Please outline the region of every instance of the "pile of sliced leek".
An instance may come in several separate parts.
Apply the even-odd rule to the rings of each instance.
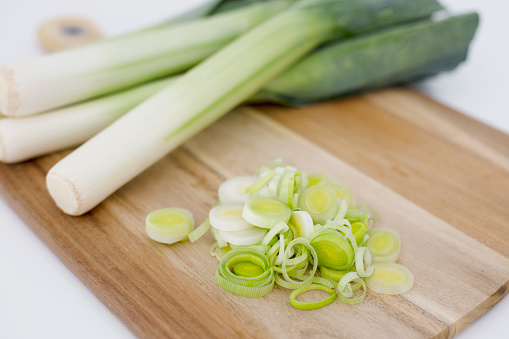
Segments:
[[[353,194],[347,186],[329,179],[323,174],[308,174],[284,163],[280,158],[261,167],[253,176],[240,176],[226,180],[219,188],[219,202],[210,210],[208,219],[193,231],[194,221],[187,211],[180,209],[166,209],[153,212],[147,218],[146,231],[151,238],[159,242],[171,243],[188,238],[193,243],[210,229],[216,241],[208,251],[220,261],[215,274],[216,283],[222,288],[237,295],[248,297],[261,297],[270,293],[275,284],[293,290],[290,296],[290,304],[297,309],[314,309],[323,307],[338,299],[347,304],[356,304],[363,301],[368,289],[376,293],[391,294],[401,294],[412,288],[414,279],[409,269],[396,263],[400,253],[400,239],[397,233],[388,229],[371,227],[379,218],[377,212],[365,205],[355,205]],[[324,291],[329,295],[321,300],[306,301],[298,300],[299,295],[312,290]]]

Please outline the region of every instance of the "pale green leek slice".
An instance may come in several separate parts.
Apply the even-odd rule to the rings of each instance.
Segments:
[[[289,220],[289,224],[294,226],[297,232],[296,236],[305,238],[310,240],[312,233],[313,235],[314,229],[313,220],[310,214],[306,211],[293,211]]]
[[[368,225],[358,222],[351,225],[352,229],[352,232],[355,238],[358,245],[362,245],[363,240],[365,235],[368,230]]]
[[[285,232],[289,229],[288,225],[284,222],[280,222],[274,226],[266,235],[262,240],[261,243],[263,245],[269,245],[272,241],[277,235]]]
[[[146,225],[145,229],[148,236],[155,241],[168,244],[172,244],[185,238],[194,228],[194,219],[192,213],[185,209],[181,208],[166,208],[151,212],[146,218]]]
[[[242,261],[233,266],[233,271],[236,275],[240,276],[249,277],[253,277],[260,276],[264,272],[263,268],[258,265],[248,261]]]
[[[311,245],[316,252],[318,259],[318,264],[335,270],[345,270],[351,267],[354,262],[354,250],[348,241],[340,236],[332,233],[327,233],[316,236],[311,242]]]
[[[372,264],[372,258],[369,250],[365,247],[359,247],[355,253],[355,265],[357,273],[361,278],[369,277],[373,274],[374,268],[371,264]]]
[[[219,230],[219,233],[223,239],[227,242],[231,244],[238,245],[253,245],[261,242],[263,238],[264,238],[268,231],[269,230],[257,227],[253,227],[245,230],[237,231],[231,231],[233,232]]]
[[[218,286],[234,294],[246,297],[261,297],[267,295],[272,291],[274,284],[274,272],[266,256],[258,251],[252,250],[232,250],[225,255],[221,261],[216,271],[215,279]],[[231,269],[240,262],[246,262],[246,261],[259,266],[262,272],[259,276],[249,277],[235,274]]]
[[[349,202],[348,204],[347,200],[341,200],[338,213],[336,215],[333,220],[335,222],[339,222],[347,219],[344,219],[346,214],[348,210]]]
[[[261,189],[266,185],[267,185],[269,181],[273,178],[275,174],[275,170],[271,170],[273,171],[268,172],[261,178],[253,184],[247,188],[246,189],[246,193],[251,194],[251,195],[257,192]]]
[[[311,285],[304,287],[299,288],[293,291],[290,295],[290,305],[298,309],[307,310],[313,309],[317,309],[328,305],[332,303],[336,298],[336,294],[334,290],[325,286],[317,284],[311,284]],[[319,301],[309,302],[305,302],[297,300],[297,297],[301,294],[312,290],[320,290],[328,293],[330,296],[324,299]]]
[[[355,199],[352,192],[351,191],[347,186],[336,181],[331,180],[327,180],[327,185],[331,187],[334,191],[336,195],[339,199],[343,201],[344,200],[351,206],[355,203]]]
[[[188,237],[191,243],[195,242],[196,241],[200,238],[209,230],[211,226],[209,220],[209,218],[207,218],[201,225],[188,234]]]
[[[371,251],[372,259],[374,263],[391,262],[395,262],[398,258],[400,254],[401,244],[399,236],[397,233],[391,230],[382,228],[378,228],[376,229],[372,229],[367,232],[369,238],[365,246]]]
[[[298,238],[291,241],[285,249],[285,253],[281,267],[283,276],[287,282],[293,282],[302,287],[308,285],[312,283],[312,277],[314,276],[318,266],[318,258],[317,254],[315,250],[308,240],[303,238]],[[302,245],[306,247],[310,254],[312,259],[313,264],[313,268],[311,270],[309,274],[311,277],[300,282],[292,280],[288,274],[287,267],[290,254],[294,246],[298,245]]]
[[[337,283],[345,274],[352,272],[352,270],[351,269],[345,270],[334,270],[323,266],[319,266],[321,276],[329,279]]]
[[[209,213],[209,221],[212,226],[213,227],[219,230],[226,231],[240,231],[252,228],[253,226],[246,221],[242,216],[242,212],[244,207],[243,203],[239,204],[226,204],[217,206],[211,209]]]
[[[337,298],[341,301],[348,304],[356,304],[362,302],[365,297],[366,293],[366,284],[364,280],[360,278],[356,272],[347,273],[339,282],[337,289]],[[351,284],[353,281],[361,285],[363,289],[363,294],[355,299],[353,295],[353,290]]]
[[[211,230],[211,232],[213,236],[216,241],[219,248],[223,248],[228,246],[228,244],[221,236],[218,230],[212,227]]]
[[[240,176],[231,178],[223,182],[220,186],[218,190],[219,201],[220,200],[222,204],[233,204],[244,203],[250,198],[250,194],[246,192],[246,189],[251,186],[257,182],[257,177],[253,176]]]
[[[302,192],[299,199],[299,207],[310,214],[315,224],[323,224],[328,220],[332,220],[337,214],[339,207],[337,198],[332,188],[324,185],[313,185]]]
[[[291,209],[285,204],[276,199],[260,197],[251,197],[246,203],[242,212],[242,217],[249,223],[255,226],[266,228],[271,228],[280,222],[288,222],[291,214]]]
[[[378,263],[374,265],[374,272],[370,277],[366,279],[366,284],[369,289],[377,293],[394,295],[397,294],[401,294],[406,292],[412,288],[414,283],[414,277],[412,273],[409,269],[402,265],[394,263]]]

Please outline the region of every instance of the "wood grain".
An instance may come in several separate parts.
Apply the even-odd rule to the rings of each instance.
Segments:
[[[407,89],[396,89],[299,109],[264,106],[237,109],[191,140],[124,187],[93,211],[81,217],[67,217],[55,207],[45,189],[44,174],[65,152],[17,165],[0,166],[1,193],[34,231],[89,288],[140,338],[201,337],[347,338],[372,336],[378,338],[450,338],[481,316],[507,293],[509,276],[509,231],[507,226],[509,199],[509,138]],[[379,226],[395,229],[401,236],[403,249],[400,261],[415,273],[415,287],[402,296],[385,296],[369,293],[362,305],[350,306],[338,302],[319,310],[307,312],[294,309],[288,305],[289,291],[278,288],[265,298],[247,299],[230,294],[215,286],[213,275],[218,262],[207,255],[212,240],[209,234],[194,244],[180,243],[169,246],[154,243],[144,233],[144,218],[151,210],[169,206],[180,206],[192,210],[197,220],[203,220],[216,197],[217,188],[225,178],[244,174],[277,156],[282,156],[287,162],[312,172],[320,171],[351,186],[358,200],[376,208],[382,216]]]

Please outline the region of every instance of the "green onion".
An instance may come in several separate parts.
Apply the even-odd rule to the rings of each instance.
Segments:
[[[162,243],[171,244],[184,239],[194,228],[194,221],[192,213],[185,209],[179,208],[165,208],[150,213],[146,218],[146,232],[148,236],[154,240]]]
[[[30,60],[10,63],[0,68],[0,86],[4,88],[0,93],[0,111],[7,116],[25,116],[45,111],[129,87],[156,78],[184,71],[200,62],[245,32],[290,6],[293,1],[279,0],[255,4],[210,17],[174,25],[165,25],[121,37],[110,39]]]
[[[377,263],[388,262],[395,262],[398,258],[400,254],[401,242],[398,234],[392,230],[380,228],[372,229],[368,231],[369,238],[365,246],[371,251],[373,262]]]
[[[311,285],[304,287],[296,289],[290,294],[290,305],[298,309],[307,310],[313,309],[317,309],[328,305],[332,303],[336,298],[336,294],[334,290],[330,288],[317,284],[311,284]],[[322,300],[313,302],[303,302],[296,299],[301,294],[313,290],[320,290],[326,292],[330,294],[330,296]]]
[[[242,217],[249,223],[256,226],[264,228],[271,228],[281,222],[285,223],[290,219],[291,211],[289,207],[278,200],[269,198],[257,197],[251,197],[246,203],[242,212]]]
[[[394,263],[378,263],[374,265],[374,272],[370,277],[366,279],[366,284],[369,289],[377,293],[388,294],[392,295],[405,293],[413,287],[414,277],[410,270],[404,266]]]

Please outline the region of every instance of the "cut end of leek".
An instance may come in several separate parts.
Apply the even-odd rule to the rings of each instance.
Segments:
[[[366,284],[369,289],[377,293],[393,295],[405,293],[413,287],[414,281],[414,277],[412,273],[409,269],[402,265],[394,263],[380,263],[374,265],[374,271],[370,278],[366,278]]]
[[[64,213],[75,216],[85,213],[80,195],[74,183],[73,183],[67,178],[54,172],[50,171],[46,178],[46,183],[49,193],[57,205]]]
[[[6,116],[10,116],[12,117],[16,116],[16,111],[19,107],[19,95],[16,88],[14,80],[14,73],[12,69],[4,65],[5,66],[0,67],[0,113]]]
[[[146,232],[149,237],[154,240],[162,243],[171,244],[184,239],[194,228],[194,219],[192,215],[188,210],[180,208],[166,208],[151,212],[146,218]]]

